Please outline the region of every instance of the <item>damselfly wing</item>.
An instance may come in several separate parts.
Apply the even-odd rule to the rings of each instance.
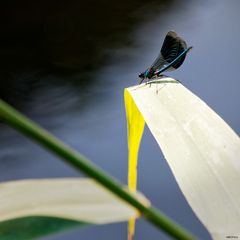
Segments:
[[[145,79],[151,79],[155,77],[158,77],[162,72],[174,70],[180,67],[184,61],[186,56],[187,52],[193,48],[191,47],[186,48],[188,47],[187,46],[186,42],[173,31],[169,31],[166,36],[163,43],[162,47],[158,56],[151,66],[145,71],[138,76],[141,78],[141,82]]]

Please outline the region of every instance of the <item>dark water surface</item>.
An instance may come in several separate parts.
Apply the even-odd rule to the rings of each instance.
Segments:
[[[137,83],[137,75],[149,65],[157,55],[166,32],[172,29],[179,33],[194,49],[187,57],[184,64],[178,71],[168,74],[181,80],[183,84],[205,101],[238,133],[240,132],[239,91],[240,84],[239,77],[240,34],[239,27],[240,18],[239,14],[240,4],[238,0],[184,1],[120,1],[93,1],[84,2],[74,1],[49,1],[49,3],[27,1],[13,4],[1,3],[0,13],[1,27],[0,52],[0,96],[86,156],[125,184],[127,180],[127,139],[123,95],[124,88]],[[150,132],[146,128],[141,146],[139,164],[139,188],[159,209],[192,232],[201,239],[210,239],[207,232],[191,210],[180,191],[171,172]],[[79,173],[38,146],[5,125],[0,123],[0,181],[27,178],[46,178],[79,176]],[[66,234],[47,238],[45,239],[116,239],[126,239],[126,223],[84,228]],[[139,220],[137,225],[136,239],[170,239],[143,220]]]

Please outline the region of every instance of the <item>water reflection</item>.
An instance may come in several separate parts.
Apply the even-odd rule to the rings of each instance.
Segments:
[[[92,160],[97,164],[125,183],[127,178],[127,151],[125,117],[123,101],[123,88],[136,83],[138,73],[146,68],[158,54],[163,39],[167,31],[174,29],[194,48],[180,69],[169,74],[179,79],[211,106],[238,132],[240,116],[233,103],[239,102],[239,83],[237,76],[239,49],[228,42],[239,42],[240,36],[238,32],[232,33],[232,28],[237,29],[239,2],[235,0],[229,4],[225,1],[173,1],[153,1],[147,2],[136,1],[122,1],[117,3],[108,1],[89,1],[84,3],[77,1],[44,3],[27,1],[11,5],[5,2],[0,9],[2,28],[0,71],[1,83],[0,93],[2,97]],[[139,175],[139,187],[160,209],[190,230],[202,239],[210,239],[204,228],[194,215],[180,192],[170,171],[150,133],[146,130],[140,152]],[[80,176],[76,171],[1,123],[0,128],[0,180],[72,176]],[[88,228],[61,236],[47,238],[52,239],[85,239],[125,239],[126,224],[99,227]],[[141,220],[137,228],[136,239],[168,239],[166,236]],[[222,68],[228,71],[218,71]]]
[[[94,0],[81,2],[73,0],[71,1],[53,1],[49,2],[39,1],[23,1],[20,5],[18,1],[7,3],[1,3],[0,13],[1,35],[0,44],[1,50],[0,67],[1,89],[0,96],[14,104],[22,100],[20,96],[33,95],[36,88],[35,83],[48,84],[51,79],[46,80],[42,74],[49,72],[60,76],[60,81],[65,77],[64,81],[71,82],[82,87],[90,84],[95,80],[92,76],[97,69],[103,65],[110,56],[108,50],[122,46],[131,44],[131,40],[129,34],[139,22],[143,21],[142,14],[145,13],[156,12],[154,8],[158,9],[159,5],[166,4],[164,0],[160,2],[135,0],[130,2],[125,0],[117,4],[112,1],[100,1]],[[173,1],[167,1],[170,8],[174,1]]]

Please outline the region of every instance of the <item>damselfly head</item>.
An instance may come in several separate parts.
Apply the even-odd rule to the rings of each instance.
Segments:
[[[139,76],[139,78],[144,79],[144,73],[141,73],[137,76]]]

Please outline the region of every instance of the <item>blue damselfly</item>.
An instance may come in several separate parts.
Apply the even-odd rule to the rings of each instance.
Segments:
[[[191,47],[187,47],[187,45],[185,41],[177,35],[177,33],[173,31],[169,31],[166,36],[164,41],[160,52],[158,56],[151,66],[146,70],[138,76],[141,78],[141,83],[146,79],[150,80],[159,77],[163,72],[168,71],[174,70],[180,67],[184,61],[187,53],[188,52],[193,48]]]

